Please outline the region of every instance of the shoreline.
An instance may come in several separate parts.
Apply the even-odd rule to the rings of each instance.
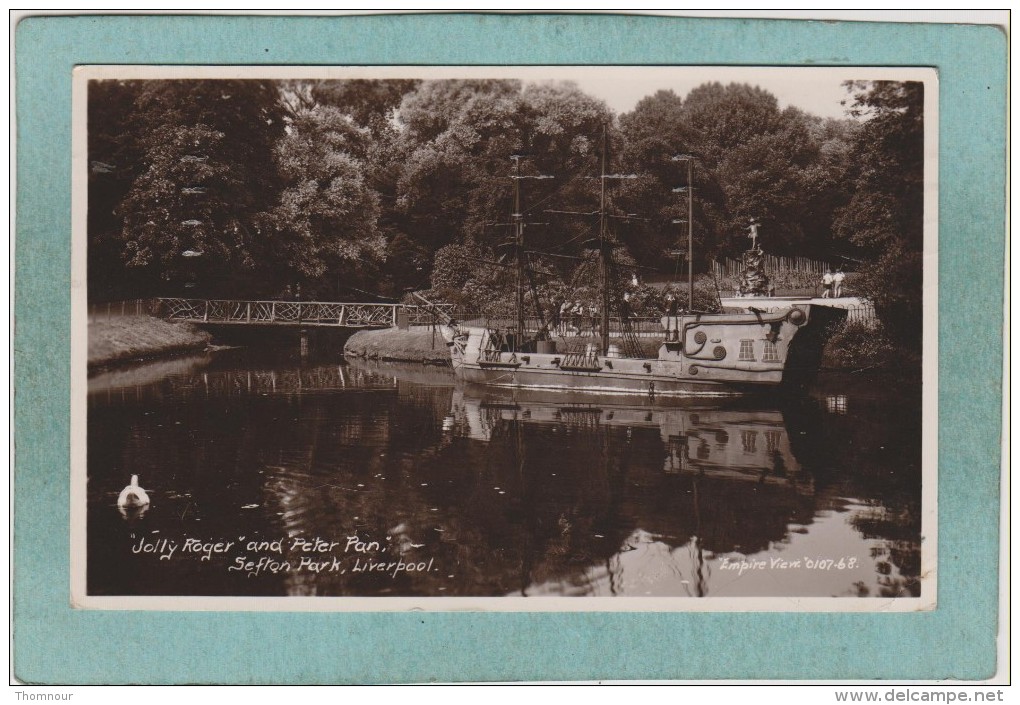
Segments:
[[[171,322],[148,316],[121,316],[90,322],[88,332],[88,355],[87,368],[90,373],[131,363],[168,358],[208,350],[215,346],[213,335],[187,322]],[[364,330],[355,333],[344,343],[343,356],[351,358],[442,366],[450,366],[449,350],[439,330],[433,330],[432,326],[413,326],[406,330],[395,328]],[[908,374],[914,365],[906,364],[902,353],[886,341],[873,337],[874,331],[865,331],[857,326],[834,335],[825,348],[819,372],[878,372]]]
[[[441,333],[430,326],[422,326],[401,330],[397,328],[366,330],[356,332],[344,343],[343,356],[372,360],[419,363],[431,365],[450,366],[449,350]]]
[[[121,316],[90,322],[88,328],[87,368],[90,373],[124,364],[204,351],[212,344],[212,335],[188,323],[173,323],[148,316]]]

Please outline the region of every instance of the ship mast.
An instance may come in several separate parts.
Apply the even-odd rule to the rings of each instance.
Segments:
[[[601,158],[600,181],[600,233],[599,237],[600,251],[600,264],[602,284],[602,296],[601,345],[601,355],[607,354],[609,342],[609,318],[610,288],[608,224],[606,210],[606,169],[608,146],[608,139],[607,126],[603,124],[603,148]]]
[[[612,242],[608,222],[609,218],[606,207],[606,180],[637,179],[635,174],[606,174],[609,148],[608,125],[603,123],[603,139],[600,174],[599,239],[602,298],[601,337],[601,355],[607,354],[609,345],[610,298],[611,276],[610,260],[612,248]]]
[[[525,331],[524,296],[524,281],[525,271],[523,240],[524,223],[520,205],[520,163],[521,159],[520,155],[512,155],[511,159],[514,163],[514,172],[511,177],[513,186],[513,199],[511,213],[511,224],[513,229],[516,254],[516,302],[515,306],[516,318],[516,344],[518,348],[522,345]]]
[[[521,174],[521,161],[525,155],[515,154],[510,157],[514,164],[513,172],[510,177],[513,185],[513,193],[511,213],[511,226],[513,230],[513,240],[516,253],[516,294],[515,298],[516,334],[515,345],[518,349],[522,349],[525,333],[525,282],[527,266],[525,259],[526,253],[524,246],[524,230],[526,225],[521,205],[520,181],[526,179],[550,179],[555,177],[548,175],[536,175],[526,176]]]

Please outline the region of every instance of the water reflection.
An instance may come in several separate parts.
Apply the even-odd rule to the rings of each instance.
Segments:
[[[847,396],[844,394],[835,394],[826,396],[826,409],[829,413],[840,414],[847,414]]]
[[[882,426],[904,412],[886,398],[866,399],[829,416],[824,395],[773,408],[754,401],[655,400],[457,387],[445,369],[378,364],[270,364],[227,354],[148,381],[93,379],[89,402],[89,591],[94,594],[325,595],[671,595],[683,596],[804,595],[917,595],[920,558],[919,451],[902,423]],[[207,560],[186,554],[165,561],[133,555],[130,548],[143,536],[209,540],[244,537],[237,552]],[[129,473],[138,473],[154,500],[149,512],[126,523],[111,504]],[[292,569],[229,570],[231,560],[267,555],[245,547],[252,540],[281,545],[269,558]],[[339,542],[328,555],[340,561],[315,571],[301,566],[312,538]],[[844,567],[808,568],[806,561],[842,560]],[[405,565],[405,569],[377,570],[379,564]]]

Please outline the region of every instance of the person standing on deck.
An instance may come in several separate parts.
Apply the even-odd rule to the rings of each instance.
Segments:
[[[667,291],[665,299],[667,319],[666,320],[667,340],[678,340],[679,336],[679,321],[677,320],[679,303],[672,291]]]
[[[631,315],[630,300],[630,293],[625,291],[620,307],[621,323],[625,326]]]
[[[572,313],[571,317],[572,321],[572,326],[576,335],[580,335],[581,333],[584,309],[580,302],[575,302],[572,309]]]

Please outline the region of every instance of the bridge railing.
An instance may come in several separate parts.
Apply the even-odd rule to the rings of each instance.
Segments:
[[[219,323],[336,325],[350,327],[383,327],[397,325],[399,310],[407,311],[409,324],[431,324],[436,316],[422,307],[399,304],[371,303],[307,302],[266,300],[242,300],[163,298],[158,300],[160,315],[172,319]]]
[[[126,300],[108,301],[88,304],[88,321],[129,316],[142,316],[151,315],[157,303],[151,299],[132,299]]]

